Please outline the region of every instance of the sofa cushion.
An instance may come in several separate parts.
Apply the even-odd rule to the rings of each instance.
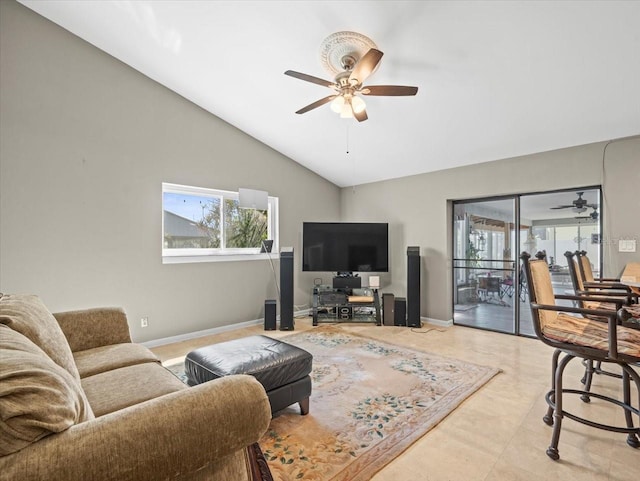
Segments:
[[[11,454],[50,434],[64,431],[73,425],[94,418],[93,413],[78,381],[64,369],[50,359],[47,354],[25,336],[5,325],[0,325],[0,456]]]
[[[74,354],[75,362],[81,378],[87,377],[111,370],[132,365],[150,362],[159,363],[159,359],[147,348],[139,344],[129,343],[108,345],[76,352]]]
[[[52,313],[60,326],[70,346],[72,352],[76,352],[106,345],[132,342],[126,314],[122,308],[116,307],[101,307],[62,312]]]
[[[94,412],[97,417],[155,398],[183,389],[188,389],[188,386],[181,381],[167,369],[156,363],[144,363],[112,370],[84,378],[81,382],[84,390]]]
[[[15,295],[5,294],[0,297],[0,324],[4,324],[25,336],[39,347],[56,363],[64,368],[79,381],[80,377],[69,345],[59,325],[51,313],[36,295]]]

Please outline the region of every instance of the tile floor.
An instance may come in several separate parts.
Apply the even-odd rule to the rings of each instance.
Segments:
[[[598,481],[638,481],[640,477],[640,451],[626,445],[626,435],[599,430],[565,419],[559,445],[561,459],[555,463],[546,456],[545,451],[550,441],[551,429],[541,421],[547,407],[543,397],[550,385],[550,361],[552,349],[536,340],[457,326],[444,328],[427,325],[421,329],[342,323],[341,327],[355,333],[361,333],[386,341],[481,364],[500,367],[503,371],[472,396],[438,425],[377,474],[373,481],[523,481],[527,480]],[[163,360],[170,364],[180,360],[191,350],[204,345],[254,334],[265,334],[282,339],[291,332],[271,331],[266,333],[257,325],[152,349]],[[584,417],[596,415],[599,422],[624,425],[624,417],[621,409],[595,399],[587,405],[572,396],[568,401],[568,410]],[[620,392],[619,380],[606,376],[595,376],[594,390],[610,395]],[[568,366],[565,376],[567,387],[578,388],[583,371],[582,366],[575,360]],[[312,329],[310,318],[296,319],[296,331]],[[634,388],[634,401],[639,398]]]

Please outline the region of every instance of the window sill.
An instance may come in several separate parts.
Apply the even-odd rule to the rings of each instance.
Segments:
[[[162,256],[162,264],[176,264],[189,263],[212,262],[223,262],[268,260],[270,259],[275,260],[279,259],[279,253],[259,253],[257,254],[235,254],[225,255],[221,254],[215,255],[187,256]]]

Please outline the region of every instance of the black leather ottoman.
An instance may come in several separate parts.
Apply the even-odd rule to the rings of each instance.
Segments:
[[[309,398],[312,388],[310,374],[312,367],[312,355],[306,351],[290,344],[261,335],[257,335],[216,344],[194,350],[187,354],[185,361],[185,371],[189,385],[195,385],[221,377],[234,374],[248,374],[254,376],[263,386],[270,401],[272,414],[294,403],[299,403],[302,416],[309,412]]]

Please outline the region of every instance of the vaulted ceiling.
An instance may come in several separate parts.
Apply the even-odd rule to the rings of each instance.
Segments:
[[[225,1],[118,0],[104,1],[18,0],[30,8],[205,109],[341,187],[640,134],[640,2],[628,1]],[[366,97],[368,120],[342,119],[326,105],[299,116],[294,111],[332,93],[328,88],[282,75],[289,69],[334,81],[320,61],[320,46],[325,38],[338,31],[355,31],[372,39],[384,55],[379,67],[365,83],[375,85],[396,84],[420,87],[416,97]]]

